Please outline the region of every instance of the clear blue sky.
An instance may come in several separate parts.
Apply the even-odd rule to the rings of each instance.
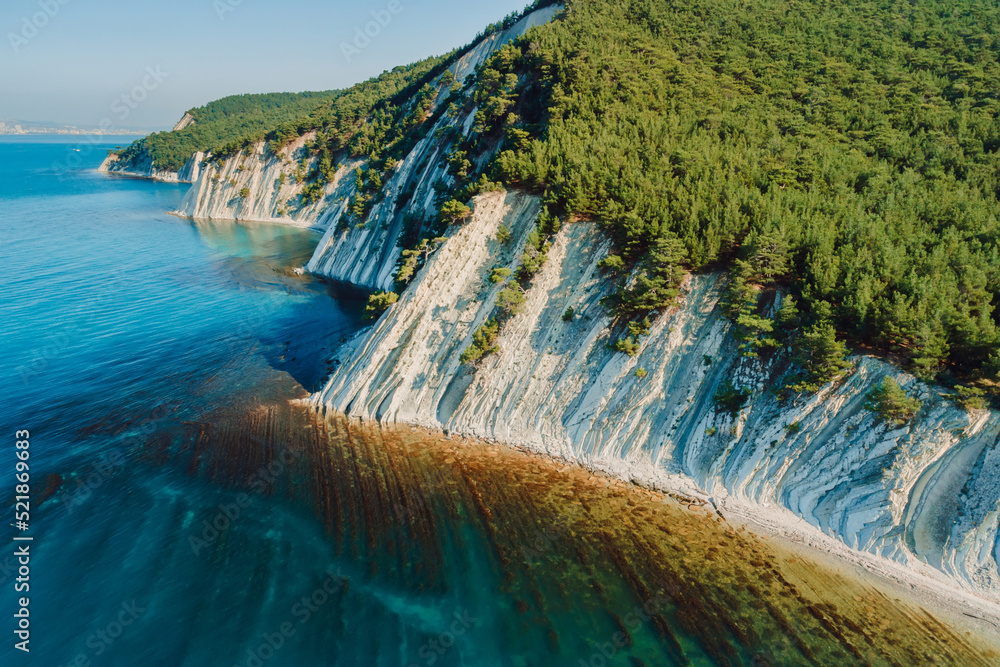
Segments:
[[[116,127],[155,128],[172,125],[187,109],[229,94],[342,88],[398,65],[446,52],[469,41],[486,25],[524,7],[528,0],[241,0],[178,0],[151,2],[132,0],[3,0],[0,6],[0,118],[95,126],[108,117]],[[373,20],[372,11],[392,18],[367,47],[347,61],[341,44],[354,42],[355,31]],[[150,90],[139,90],[123,120],[121,98],[145,83]],[[385,11],[395,1],[398,12],[393,16]],[[160,72],[159,81],[148,75],[149,69]]]

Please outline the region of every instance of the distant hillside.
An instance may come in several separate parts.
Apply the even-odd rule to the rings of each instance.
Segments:
[[[228,96],[188,111],[175,129],[167,132],[158,132],[135,142],[119,154],[126,163],[142,152],[147,152],[158,169],[177,170],[196,152],[228,152],[263,138],[268,132],[281,125],[308,115],[322,105],[327,104],[339,95],[339,91],[251,94]]]

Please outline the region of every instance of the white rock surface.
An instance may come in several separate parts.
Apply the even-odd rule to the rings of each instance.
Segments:
[[[254,221],[273,222],[325,229],[330,216],[341,207],[344,199],[353,193],[353,170],[360,162],[343,163],[338,169],[332,182],[326,184],[323,196],[318,201],[300,206],[299,196],[304,184],[296,182],[295,174],[303,152],[303,145],[316,135],[309,133],[288,145],[276,156],[265,150],[263,141],[241,153],[217,162],[206,162],[198,179],[187,194],[176,214],[196,219]],[[311,159],[300,172],[308,173],[313,166]],[[240,195],[246,187],[246,196]]]
[[[493,34],[482,39],[451,68],[457,80],[461,82],[470,74],[474,73],[475,68],[502,46],[512,41],[523,34],[532,27],[545,24],[554,18],[558,13],[564,9],[564,5],[553,5],[537,10],[526,16],[506,30]]]
[[[184,115],[172,129],[172,131],[178,131],[182,130],[191,125],[195,123],[195,118],[189,113],[185,113]]]
[[[191,157],[180,170],[174,171],[156,168],[151,157],[146,153],[131,161],[122,160],[116,155],[108,155],[97,170],[104,173],[139,178],[144,178],[156,181],[175,183],[193,183],[198,180],[205,154],[198,152]]]
[[[992,412],[966,413],[926,386],[887,363],[871,357],[855,357],[855,368],[844,380],[813,395],[781,402],[770,391],[787,367],[787,355],[779,354],[767,363],[741,357],[717,306],[723,279],[709,274],[688,279],[680,307],[659,318],[634,359],[610,350],[611,324],[600,303],[608,288],[595,266],[607,249],[594,222],[564,225],[528,293],[525,311],[506,324],[498,340],[501,350],[473,369],[458,362],[475,329],[491,316],[499,289],[486,278],[495,265],[515,269],[540,205],[534,197],[515,193],[492,193],[476,198],[474,217],[440,248],[393,307],[340,353],[343,364],[313,401],[327,408],[381,421],[413,423],[528,446],[649,483],[691,482],[715,498],[755,506],[761,516],[792,513],[846,545],[952,581],[988,599],[1000,600],[998,524],[1000,512],[1000,415]],[[905,427],[889,429],[863,408],[866,393],[889,374],[924,402],[918,417]],[[725,380],[757,389],[737,418],[715,412],[711,398]],[[494,238],[501,223],[513,230],[513,240],[504,246]],[[562,319],[569,306],[576,312],[571,323]]]
[[[306,269],[311,272],[346,281],[375,290],[390,290],[393,285],[393,277],[401,250],[398,243],[407,219],[426,219],[436,215],[434,184],[440,181],[450,186],[455,181],[447,172],[443,163],[446,147],[435,136],[436,132],[456,126],[466,137],[471,130],[475,114],[475,109],[455,119],[444,114],[397,166],[396,173],[387,181],[384,191],[387,195],[373,207],[363,226],[355,228],[338,225],[344,209],[340,208],[326,218],[326,231]],[[532,27],[549,21],[561,10],[562,6],[550,6],[531,13],[506,30],[484,38],[448,68],[454,74],[455,80],[461,82],[500,47],[512,41]],[[442,86],[434,107],[443,103],[448,93],[447,87]]]
[[[191,218],[270,221],[318,228],[325,232],[306,268],[311,272],[376,290],[391,290],[396,267],[401,252],[400,239],[408,220],[424,220],[437,214],[434,185],[439,182],[454,184],[443,160],[447,146],[435,136],[436,131],[458,126],[466,135],[471,131],[474,110],[457,118],[442,115],[435,124],[398,164],[394,173],[386,181],[381,199],[375,202],[363,224],[347,223],[344,214],[355,192],[354,168],[364,165],[362,161],[345,164],[338,172],[336,182],[328,184],[323,200],[302,208],[287,203],[302,190],[291,178],[303,144],[314,136],[307,135],[283,150],[280,159],[265,152],[263,144],[258,144],[249,153],[228,159],[217,166],[207,166],[177,213]],[[460,83],[496,50],[522,34],[531,27],[549,21],[562,7],[552,6],[531,13],[506,30],[486,37],[449,67]],[[447,97],[448,91],[439,78],[435,83],[441,88],[434,109]],[[250,194],[242,199],[238,194],[245,186]],[[282,172],[286,175],[284,185],[278,183]]]

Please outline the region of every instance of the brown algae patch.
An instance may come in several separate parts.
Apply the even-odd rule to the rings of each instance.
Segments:
[[[476,608],[511,664],[651,665],[939,664],[992,666],[1000,660],[990,643],[879,587],[729,522],[696,499],[652,491],[561,461],[512,448],[410,427],[387,427],[285,404],[225,416],[208,424],[191,425],[176,454],[220,483],[241,487],[249,474],[288,451],[291,470],[267,490],[312,505],[339,555],[361,564],[367,578],[415,599],[460,599]]]
[[[401,447],[422,448],[421,458],[462,478],[483,507],[480,513],[513,575],[508,594],[520,599],[529,588],[533,570],[543,565],[548,572],[562,571],[562,579],[596,590],[614,587],[603,579],[621,579],[642,599],[666,599],[658,612],[664,627],[660,635],[681,634],[676,645],[693,644],[716,664],[739,664],[748,659],[757,664],[927,664],[988,665],[1000,662],[1000,655],[963,632],[953,630],[926,610],[900,600],[870,585],[759,537],[743,527],[729,523],[709,507],[693,499],[656,492],[533,453],[469,439],[446,438],[434,433],[405,428],[392,430]]]

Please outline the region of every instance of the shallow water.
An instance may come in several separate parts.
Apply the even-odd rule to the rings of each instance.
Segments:
[[[317,237],[311,232],[267,225],[192,223],[163,214],[179,202],[184,188],[60,169],[67,146],[0,144],[0,237],[3,243],[0,284],[2,430],[31,429],[33,474],[32,654],[16,654],[9,639],[0,648],[0,665],[576,665],[997,664],[978,639],[947,627],[916,606],[768,544],[685,500],[648,492],[514,450],[403,428],[386,429],[312,411],[296,402],[321,383],[337,343],[358,328],[359,294],[291,272],[307,260]],[[14,611],[8,532],[0,538],[1,614]]]

